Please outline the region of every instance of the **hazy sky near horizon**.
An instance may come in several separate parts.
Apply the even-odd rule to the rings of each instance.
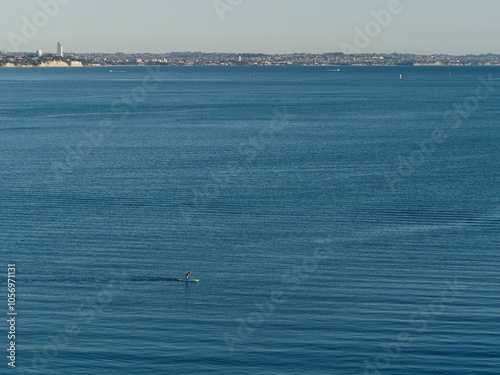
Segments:
[[[164,52],[179,51],[284,53],[299,52],[317,53],[341,51],[346,45],[355,47],[361,52],[403,52],[425,54],[440,53],[459,54],[500,53],[498,38],[500,34],[500,0],[400,0],[402,11],[391,16],[391,21],[362,43],[356,42],[356,27],[363,29],[372,22],[373,31],[377,31],[372,13],[388,9],[388,4],[395,0],[20,0],[0,0],[3,10],[0,15],[0,51],[15,51],[12,41],[14,37],[19,51],[32,51],[42,49],[47,52],[55,52],[57,40],[64,45],[65,51],[78,52]],[[40,3],[66,3],[45,17]],[[35,25],[36,30],[25,27],[27,20]]]

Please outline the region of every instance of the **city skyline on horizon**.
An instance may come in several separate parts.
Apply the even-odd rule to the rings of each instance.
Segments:
[[[343,52],[349,54],[362,53],[431,55],[435,54],[462,55],[500,54],[500,47],[494,38],[500,31],[494,14],[500,12],[500,3],[493,0],[481,0],[474,5],[463,1],[442,0],[439,4],[425,0],[414,2],[410,0],[361,0],[353,4],[347,1],[314,0],[307,3],[302,0],[275,0],[266,2],[258,0],[186,0],[181,3],[172,0],[161,3],[155,0],[108,0],[104,2],[89,0],[82,4],[71,0],[28,0],[20,4],[10,4],[2,21],[0,44],[0,50],[7,52],[31,52],[42,50],[46,53],[56,53],[56,40],[74,53],[146,53],[157,54],[177,52],[288,54],[299,53],[317,54]]]
[[[344,53],[341,51],[329,51],[313,53],[307,52],[285,52],[281,53],[265,52],[249,52],[241,51],[237,52],[231,51],[226,52],[216,51],[168,51],[152,52],[148,51],[144,52],[134,51],[129,52],[119,51],[66,51],[65,47],[63,44],[64,50],[64,56],[58,56],[57,47],[54,51],[48,50],[37,49],[33,51],[21,51],[17,52],[11,51],[0,51],[0,53],[18,55],[36,55],[38,52],[42,52],[42,56],[49,56],[62,57],[80,55],[117,55],[121,54],[128,55],[149,55],[156,56],[174,54],[194,54],[211,55],[215,54],[226,55],[263,55],[268,56],[291,55],[326,55]],[[422,53],[400,52],[396,51],[390,52],[376,52],[345,53],[347,55],[374,55],[387,56],[392,55],[411,56],[409,55],[426,57],[435,56],[464,57],[462,56],[500,56],[500,53],[487,52],[483,53],[452,54],[446,53]]]

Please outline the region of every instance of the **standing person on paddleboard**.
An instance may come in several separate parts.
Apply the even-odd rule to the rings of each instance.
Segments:
[[[190,271],[185,275],[185,279],[188,280],[191,275],[192,277],[192,272]]]

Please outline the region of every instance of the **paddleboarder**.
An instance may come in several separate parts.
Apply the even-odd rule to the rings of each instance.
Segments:
[[[188,280],[191,275],[192,277],[192,272],[190,271],[185,275],[185,279]]]

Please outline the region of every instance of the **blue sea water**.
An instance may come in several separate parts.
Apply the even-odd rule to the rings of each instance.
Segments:
[[[160,67],[115,67],[86,69],[0,69],[0,226],[3,296],[0,311],[7,312],[6,283],[7,263],[16,263],[16,369],[10,369],[4,356],[1,373],[50,374],[498,374],[500,367],[500,260],[499,251],[500,68],[386,67],[342,67],[338,73],[327,67]],[[193,285],[173,281],[190,270],[202,281]],[[0,342],[4,355],[8,348],[6,322]]]

